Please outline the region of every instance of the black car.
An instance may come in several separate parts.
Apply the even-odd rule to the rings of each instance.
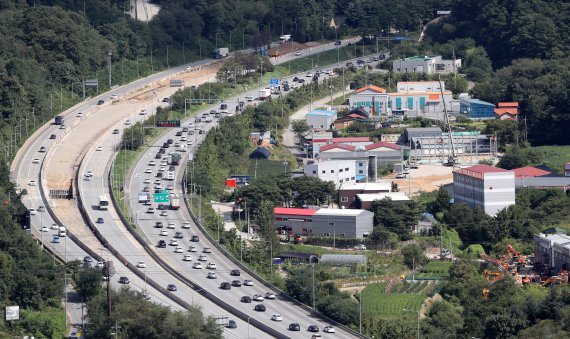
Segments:
[[[240,271],[236,269],[232,269],[230,274],[232,275],[230,276],[240,276]]]
[[[169,167],[169,171],[173,172],[174,170],[175,172],[175,166],[171,165]]]
[[[97,104],[97,105],[101,105],[104,104],[104,100],[99,100]]]
[[[204,131],[203,130],[199,130],[199,133],[200,135],[204,133]]]
[[[342,41],[341,43],[341,40],[336,40],[335,42],[335,46],[337,46],[341,45]]]
[[[172,284],[170,284],[167,286],[167,290],[170,291],[177,291],[177,289],[176,285]]]
[[[158,248],[166,248],[166,241],[164,240],[159,240],[158,244],[157,245]]]
[[[172,139],[168,139],[167,142],[169,144],[173,144],[174,142],[174,140]]]
[[[264,312],[266,311],[266,309],[265,305],[261,304],[256,304],[258,305],[255,305],[254,309],[255,311]]]
[[[289,330],[292,331],[300,331],[300,325],[297,323],[291,323],[288,327]]]
[[[305,79],[300,79],[299,78],[298,83],[305,83]]]
[[[232,286],[237,287],[241,287],[242,285],[241,281],[237,280],[233,280],[232,282]]]
[[[310,325],[307,330],[310,332],[319,332],[319,327],[316,325]]]
[[[157,159],[161,159],[162,158],[162,154],[161,153],[157,153],[154,158]]]
[[[119,129],[114,129],[112,133],[115,134],[119,134]]]
[[[165,149],[170,147],[170,144],[168,143],[163,143],[162,148],[164,148]]]
[[[220,286],[220,288],[226,290],[230,290],[231,288],[231,284],[228,282],[222,282]]]
[[[191,237],[191,241],[194,242],[199,242],[199,237],[198,235],[194,235]]]
[[[237,328],[237,325],[235,321],[233,320],[229,320],[228,323],[227,327],[230,328]]]
[[[163,177],[163,173],[161,172],[157,172],[156,175],[157,178],[162,178]]]
[[[119,283],[124,284],[129,284],[130,282],[128,278],[129,277],[124,276],[121,276],[119,280]]]
[[[51,134],[49,138],[50,139],[56,139],[56,135],[55,134]]]
[[[98,217],[100,218],[97,218],[97,223],[99,224],[103,224],[104,223],[104,219],[102,217]]]
[[[166,149],[164,148],[160,148],[158,152],[158,154],[165,154],[166,153]]]
[[[163,227],[163,222],[159,221],[157,221],[155,225],[155,228],[163,228],[164,226]]]
[[[298,77],[294,77],[292,81],[294,82],[298,82],[299,80],[299,78]]]
[[[251,303],[252,300],[250,296],[242,296],[240,300],[242,302],[247,303]]]
[[[174,238],[181,239],[183,238],[183,233],[179,231],[175,233]]]
[[[175,135],[178,136],[182,136],[182,131],[178,131],[178,133],[177,131]]]
[[[163,204],[158,204],[157,209],[158,210],[165,210],[169,209],[169,205]]]

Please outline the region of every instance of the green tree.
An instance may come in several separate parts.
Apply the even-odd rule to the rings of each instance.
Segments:
[[[102,275],[100,269],[87,266],[88,267],[82,267],[79,271],[76,280],[78,292],[85,300],[89,300],[98,294],[102,291],[101,280]]]
[[[414,200],[407,203],[395,202],[390,199],[381,199],[373,202],[371,210],[374,212],[374,221],[375,227],[380,226],[391,232],[398,234],[401,240],[407,240],[411,238],[411,230],[413,225],[416,225],[420,217],[420,211],[419,206]]]
[[[411,244],[402,248],[402,254],[404,258],[404,262],[407,267],[411,269],[417,269],[417,267],[423,266],[428,260],[424,253],[424,249],[420,246],[416,244]]]

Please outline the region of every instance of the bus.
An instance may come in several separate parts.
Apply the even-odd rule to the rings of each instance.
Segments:
[[[106,196],[100,196],[99,199],[99,210],[107,210],[109,205],[109,201]]]

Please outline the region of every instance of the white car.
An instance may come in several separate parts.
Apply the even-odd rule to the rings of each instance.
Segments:
[[[363,244],[359,244],[353,247],[355,248],[353,249],[358,250],[365,250],[367,249],[365,245]]]
[[[146,178],[143,182],[145,184],[150,184],[151,183],[151,179],[150,178]]]
[[[141,268],[146,268],[146,263],[143,261],[138,261],[136,265],[136,267]]]
[[[166,171],[166,167],[161,167],[157,170],[161,172],[162,172]]]
[[[86,172],[85,176],[88,177],[92,177],[93,175],[93,171],[90,170]]]
[[[176,253],[183,253],[183,248],[179,246],[177,246],[174,251]]]
[[[191,255],[187,254],[185,254],[183,258],[183,261],[192,261],[192,259]]]
[[[251,280],[246,279],[245,281],[244,279],[243,285],[246,286],[253,286],[253,281]]]
[[[165,166],[169,163],[165,160],[162,160],[160,164],[161,166]]]
[[[102,151],[103,149],[103,147],[101,146],[97,146],[96,151]]]
[[[186,65],[185,70],[191,70],[192,67],[191,66],[187,66]]]
[[[118,95],[112,95],[110,98],[110,100],[117,100],[118,99]]]
[[[153,160],[150,160],[148,165],[151,166],[155,166],[156,164],[157,163]]]
[[[145,170],[145,173],[152,173],[152,169],[148,168]]]
[[[186,221],[182,223],[182,228],[186,229],[189,228],[190,228],[190,223]]]
[[[210,248],[208,247],[204,247],[202,252],[205,253],[212,253]]]
[[[29,186],[36,186],[36,181],[35,180],[31,180],[29,183]]]
[[[32,161],[32,163],[37,164],[40,162],[39,158],[34,158]]]
[[[250,102],[253,101],[254,101],[254,97],[252,96],[246,96],[245,99]]]
[[[186,141],[188,140],[186,136],[182,136],[180,139],[181,142]]]
[[[199,261],[207,261],[207,257],[204,255],[200,255],[198,258]]]
[[[207,269],[211,269],[215,270],[217,268],[215,263],[208,263],[207,268]]]
[[[46,226],[42,226],[41,231],[42,232],[49,232],[49,228]]]
[[[171,229],[175,229],[175,223],[173,222],[169,222],[167,226],[167,228]]]
[[[193,264],[193,268],[196,269],[202,269],[203,267],[201,263],[200,263],[197,262]]]
[[[53,230],[59,230],[59,227],[61,227],[57,224],[53,223],[50,228]]]
[[[188,147],[189,146],[192,146],[193,145],[193,141],[191,140],[187,142]]]
[[[149,207],[147,210],[147,213],[151,213],[151,214],[155,213],[155,209],[153,207]]]
[[[264,301],[264,297],[261,295],[255,294],[252,298],[252,300],[257,301]]]
[[[170,241],[170,246],[178,246],[179,244],[177,240],[175,239],[174,239]]]
[[[272,318],[271,319],[271,320],[276,321],[283,321],[283,319],[282,315],[278,314],[273,314]]]
[[[34,208],[29,208],[30,215],[36,215],[37,213],[36,209]]]
[[[139,113],[139,115],[146,115],[147,114],[147,110],[146,109],[142,109]]]
[[[314,75],[314,74],[309,72],[309,73],[306,74],[306,77],[313,77]]]
[[[168,236],[169,234],[167,230],[163,230],[158,234],[161,236]]]
[[[216,272],[209,272],[207,276],[207,278],[212,279],[217,279],[217,277]]]
[[[303,54],[300,52],[295,52],[294,56],[295,54],[295,56],[299,56]]]
[[[126,119],[124,124],[127,125],[131,125],[132,123],[133,122],[129,119]]]
[[[276,299],[276,298],[275,294],[271,292],[267,292],[265,295],[265,299],[272,300]]]
[[[82,117],[83,116],[83,112],[77,112],[76,115],[76,117]]]
[[[329,325],[324,327],[323,332],[328,333],[335,333],[335,330],[333,326],[332,326]]]
[[[168,212],[166,210],[162,210],[160,213],[160,216],[168,216]]]
[[[190,252],[197,252],[197,248],[193,246],[190,246],[188,250]]]

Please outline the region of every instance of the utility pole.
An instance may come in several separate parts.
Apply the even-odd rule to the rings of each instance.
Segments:
[[[112,56],[112,52],[108,52],[108,61],[109,75],[108,84],[110,88],[112,85],[112,59],[111,61]]]

